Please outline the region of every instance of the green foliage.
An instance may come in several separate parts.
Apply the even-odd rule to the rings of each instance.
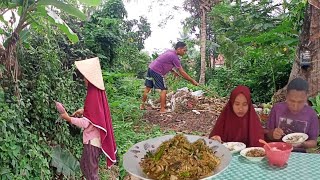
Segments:
[[[110,107],[112,111],[113,123],[114,133],[116,140],[118,150],[118,154],[120,157],[119,166],[120,164],[120,178],[123,179],[127,172],[122,168],[123,161],[122,157],[125,152],[132,146],[136,143],[150,138],[163,135],[162,131],[158,128],[142,122],[140,120],[142,115],[139,109],[139,101],[135,98],[129,97],[124,95],[120,95],[113,99],[109,100]]]
[[[46,9],[48,16],[48,18],[47,19],[57,26],[63,33],[65,33],[71,42],[77,42],[79,41],[78,37],[69,27],[55,12],[49,9]]]
[[[147,69],[150,59],[150,57],[146,54],[139,51],[136,47],[126,43],[122,43],[116,50],[116,55],[114,68],[112,68],[116,71],[119,71],[135,73],[138,77],[143,78]]]
[[[320,116],[320,94],[318,94],[318,95],[312,98],[309,98],[309,100],[310,100],[312,104],[312,108],[316,111],[318,116]]]
[[[85,20],[86,18],[85,14],[84,14],[77,8],[69,4],[64,3],[64,2],[56,0],[40,0],[38,3],[38,5],[51,5],[69,14],[70,15],[77,17],[82,20]]]
[[[7,4],[13,0],[2,0],[0,3],[0,5],[9,5]]]
[[[64,150],[59,146],[55,146],[52,150],[52,157],[51,166],[57,168],[57,173],[62,173],[64,176],[69,177],[75,177],[75,175],[80,169],[80,165],[77,159],[74,158],[72,154],[68,151]]]
[[[294,21],[293,17],[303,13],[303,2],[294,1],[286,6],[287,11],[280,11],[278,5],[271,4],[271,1],[260,1],[256,3],[246,2],[238,2],[232,5],[227,0],[213,8],[210,16],[212,20],[210,22],[216,36],[216,42],[218,45],[217,53],[224,54],[226,68],[216,69],[212,72],[208,72],[208,84],[222,95],[227,95],[236,86],[240,84],[249,86],[252,91],[253,100],[260,102],[268,102],[276,90],[281,88],[286,85],[290,72],[293,60],[295,59],[295,49],[298,42],[298,28],[291,27],[301,27],[301,22]]]
[[[143,112],[139,110],[140,100],[142,90],[143,80],[135,78],[132,74],[124,73],[111,73],[104,70],[103,75],[105,82],[107,91],[108,99],[111,111],[113,123],[114,133],[116,140],[119,158],[120,172],[120,179],[123,179],[126,173],[122,165],[123,162],[122,157],[125,152],[133,145],[138,142],[154,137],[162,135],[163,133],[159,128],[143,122],[141,120]]]
[[[32,28],[20,33],[20,44],[17,53],[21,67],[20,90],[22,97],[19,101],[5,102],[3,89],[0,89],[0,179],[28,179],[54,179],[55,173],[63,172],[64,167],[69,167],[63,157],[69,157],[74,156],[70,168],[64,174],[74,174],[76,179],[80,179],[81,174],[76,164],[81,155],[82,147],[82,139],[80,131],[59,118],[54,105],[54,100],[62,102],[70,113],[83,106],[83,101],[85,97],[85,87],[77,81],[73,65],[74,61],[98,55],[102,61],[104,79],[113,121],[113,127],[117,145],[120,170],[120,180],[127,174],[122,165],[123,161],[122,156],[135,143],[170,132],[164,132],[159,128],[143,121],[142,112],[139,108],[144,83],[142,79],[137,79],[136,76],[143,77],[150,59],[146,54],[139,52],[144,46],[145,39],[150,36],[151,30],[146,18],[135,20],[125,21],[126,12],[121,0],[111,0],[102,5],[91,17],[90,22],[81,22],[63,13],[54,11],[60,18],[51,18],[47,16],[48,11],[41,5],[28,15],[28,22]],[[217,42],[220,46],[218,50],[227,57],[228,67],[214,70],[208,73],[210,87],[213,91],[217,91],[222,95],[228,96],[231,89],[239,84],[246,84],[252,89],[255,101],[261,101],[269,98],[276,88],[280,87],[286,82],[294,50],[301,14],[303,7],[297,0],[293,0],[295,7],[288,5],[290,14],[284,14],[278,17],[272,17],[265,13],[270,11],[270,6],[260,4],[251,11],[249,6],[233,7],[225,5],[213,10],[218,12],[212,23],[217,34]],[[49,28],[62,18],[70,26],[71,32],[75,32],[79,38],[79,43],[73,44],[55,28]],[[194,63],[199,57],[196,49],[189,48],[190,55],[182,59],[184,67],[190,75],[195,76],[197,72]],[[202,87],[195,87],[183,79],[178,80],[168,75],[169,91],[186,86],[195,91]],[[98,0],[79,0],[88,5],[98,5]],[[8,36],[13,30],[5,26],[0,32]],[[105,161],[103,156],[100,167],[105,168]],[[16,8],[16,5],[6,4],[6,8]],[[233,14],[237,14],[234,21],[229,21]],[[193,45],[195,41],[187,41],[189,47]],[[60,147],[56,150],[52,154],[52,147]],[[3,72],[4,66],[0,66],[0,72]],[[53,159],[59,161],[50,165]],[[110,177],[102,173],[105,178]],[[46,2],[58,2],[56,1],[42,1]],[[154,54],[153,60],[158,55]],[[249,26],[256,23],[254,27]],[[3,7],[2,0],[0,4]]]
[[[106,17],[114,19],[122,19],[126,17],[127,16],[127,12],[122,1],[123,0],[109,0],[104,4],[103,9],[103,10],[99,12],[99,16],[102,17]]]
[[[140,17],[139,21],[135,19],[126,21],[123,22],[123,28],[124,30],[121,35],[122,36],[121,45],[116,48],[115,53],[115,61],[113,69],[116,71],[121,71],[135,73],[139,78],[143,78],[150,60],[150,57],[146,53],[140,52],[144,47],[144,41],[151,35],[150,24],[148,23],[146,18]]]
[[[31,37],[27,42],[32,45],[27,48],[19,48],[18,55],[22,71],[20,85],[20,90],[23,97],[16,103],[8,104],[4,102],[0,103],[2,111],[0,115],[2,126],[2,132],[0,149],[6,153],[1,153],[0,158],[0,167],[3,167],[2,172],[1,179],[51,179],[53,172],[50,168],[49,163],[51,160],[51,145],[60,144],[65,148],[69,150],[77,157],[79,157],[81,143],[79,143],[81,137],[80,133],[74,133],[72,128],[67,123],[57,120],[58,114],[54,106],[54,99],[63,102],[72,112],[83,105],[84,91],[84,86],[77,83],[72,78],[73,70],[64,70],[58,55],[63,54],[59,49],[58,44],[51,40],[53,36],[39,32],[31,31]]]
[[[98,6],[101,2],[101,0],[79,0],[80,2],[86,5],[91,6]]]
[[[284,7],[287,8],[289,13],[286,14],[286,21],[291,22],[292,24],[292,29],[299,32],[300,33],[302,29],[301,26],[302,26],[305,15],[305,10],[307,6],[308,2],[307,0],[291,0],[290,3],[288,3],[284,4]]]
[[[139,20],[134,19],[132,20],[125,21],[123,24],[125,33],[124,31],[123,38],[124,44],[126,44],[129,46],[133,46],[139,50],[139,51],[143,49],[144,47],[144,42],[151,34],[151,29],[150,24],[145,17],[142,17],[140,16]]]
[[[0,179],[6,180],[13,179],[49,179],[51,173],[49,169],[49,161],[47,158],[50,151],[46,144],[46,137],[43,136],[43,134],[32,131],[32,126],[30,126],[30,122],[27,118],[23,118],[24,110],[25,106],[9,105],[2,102],[1,101],[0,106],[2,110],[0,116],[1,133],[0,142],[0,147],[1,151],[0,156]]]
[[[38,29],[44,26],[40,22],[47,23],[47,21],[51,21],[51,25],[55,25],[63,32],[67,35],[70,41],[75,43],[79,40],[77,36],[60,17],[56,12],[49,8],[46,8],[46,6],[50,5],[55,7],[64,12],[70,15],[77,17],[82,20],[85,20],[86,18],[85,14],[83,13],[77,8],[72,5],[66,3],[61,1],[55,0],[42,0],[38,1],[24,0],[18,1],[11,1],[11,3],[7,3],[1,4],[3,6],[4,10],[9,9],[13,9],[17,10],[20,19],[17,26],[12,26],[13,23],[16,23],[17,19],[15,17],[14,13],[12,13],[12,19],[11,26],[7,25],[0,28],[1,29],[7,32],[8,29],[11,29],[10,33],[15,32],[19,34],[23,29],[29,25],[33,28]],[[1,15],[1,19],[3,19],[3,15]],[[6,36],[9,38],[9,34]]]
[[[232,89],[236,87],[237,84],[242,84],[241,80],[237,77],[235,72],[227,68],[223,67],[222,68],[218,68],[213,71],[212,74],[208,74],[208,77],[215,77],[211,79],[208,82],[210,89],[216,92],[221,96],[225,97],[229,96]],[[225,79],[227,77],[229,77],[227,82]],[[234,77],[236,78],[231,78]]]
[[[138,20],[131,20],[125,21],[124,18],[127,14],[122,1],[118,0],[106,1],[101,10],[99,10],[92,15],[90,21],[85,24],[83,32],[84,42],[87,47],[93,52],[98,55],[102,62],[102,66],[118,71],[125,71],[134,72],[140,74],[142,70],[145,71],[146,65],[141,67],[141,64],[146,64],[149,59],[147,55],[140,52],[140,50],[144,48],[144,41],[151,35],[150,25],[147,21],[147,19],[142,17]]]
[[[29,13],[30,19],[26,22],[31,23],[32,28],[22,32],[17,53],[21,70],[19,86],[22,97],[19,101],[15,101],[10,104],[4,101],[2,88],[0,92],[0,104],[2,111],[0,115],[1,132],[4,136],[0,138],[0,149],[4,152],[0,156],[0,179],[53,179],[55,173],[59,173],[61,169],[57,169],[51,166],[61,166],[62,161],[49,165],[53,157],[60,158],[57,154],[51,153],[52,146],[61,146],[63,151],[69,152],[78,159],[81,155],[82,147],[80,130],[58,118],[58,114],[54,106],[54,100],[62,102],[70,113],[82,107],[85,96],[85,87],[76,80],[76,75],[73,66],[74,61],[98,55],[102,61],[102,66],[109,68],[104,75],[106,82],[107,92],[112,109],[115,130],[119,152],[123,154],[131,144],[159,134],[159,129],[148,128],[146,133],[142,131],[138,132],[133,128],[142,115],[137,107],[141,95],[140,89],[143,83],[134,77],[145,70],[150,57],[138,51],[143,47],[144,40],[151,34],[150,26],[145,18],[126,22],[122,19],[126,14],[121,1],[108,1],[101,9],[93,14],[89,22],[81,22],[63,13],[55,11],[50,11],[51,17],[47,16],[48,11],[42,5]],[[56,24],[58,22],[62,25],[70,24],[70,28],[65,28],[70,32],[76,32],[79,38],[79,43],[73,44],[55,28],[50,28],[52,24]],[[80,179],[80,173],[75,168],[63,174],[75,173],[75,179]],[[128,141],[121,137],[122,133],[127,131],[133,140]],[[11,29],[6,27],[2,32],[10,36]],[[43,3],[55,2],[57,6],[63,2],[49,1],[43,1]],[[126,172],[121,168],[122,178]],[[111,74],[111,70],[120,72]],[[114,66],[104,66],[112,63]],[[129,68],[126,64],[132,64]],[[125,70],[129,73],[121,73]],[[66,6],[60,8],[70,8]],[[115,58],[117,63],[114,63]]]
[[[121,40],[120,37],[120,24],[122,20],[120,19],[111,18],[107,16],[103,13],[106,8],[103,8],[101,11],[93,15],[92,16],[90,21],[85,24],[84,34],[85,40],[85,45],[93,52],[98,55],[102,63],[102,66],[110,67],[114,65],[115,51],[116,47]]]

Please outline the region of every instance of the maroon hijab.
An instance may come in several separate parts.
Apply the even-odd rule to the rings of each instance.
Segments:
[[[231,93],[230,99],[224,108],[219,117],[214,127],[209,136],[210,137],[216,135],[220,136],[222,141],[227,142],[241,142],[245,143],[249,147],[262,146],[264,145],[258,142],[259,139],[264,139],[263,129],[259,119],[255,111],[251,101],[250,91],[248,87],[244,86],[237,86]],[[248,102],[249,107],[247,112],[244,117],[239,117],[235,114],[233,110],[233,106],[235,99],[239,94],[243,94],[246,98]]]
[[[108,102],[105,91],[101,90],[97,88],[89,82],[88,81],[87,94],[84,105],[84,112],[83,116],[89,120],[90,120],[93,125],[98,128],[100,132],[101,144],[101,148],[103,152],[107,157],[107,166],[110,167],[116,162],[116,146],[114,138],[111,115],[109,107]]]

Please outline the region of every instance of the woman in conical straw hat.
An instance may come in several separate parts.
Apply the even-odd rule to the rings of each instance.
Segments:
[[[106,156],[107,162],[107,166],[110,168],[116,161],[116,146],[113,132],[111,115],[105,90],[99,59],[97,58],[93,58],[75,62],[76,67],[80,71],[84,78],[87,89],[87,93],[84,105],[84,109],[77,110],[73,115],[80,116],[81,118],[70,117],[67,112],[61,114],[61,117],[67,121],[81,128],[84,128],[83,135],[83,145],[84,147],[82,156],[80,162],[81,169],[84,175],[87,180],[95,180],[99,179],[98,171],[99,163],[99,157],[102,153]]]

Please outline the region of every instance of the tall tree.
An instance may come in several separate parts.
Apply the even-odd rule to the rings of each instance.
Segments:
[[[207,13],[210,12],[212,7],[216,4],[220,2],[220,0],[186,0],[184,3],[184,9],[191,13],[193,17],[193,18],[198,19],[200,20],[200,24],[198,27],[200,30],[200,51],[201,61],[199,84],[204,84],[205,82],[206,62],[206,48],[207,32],[208,28],[207,23]]]
[[[308,96],[313,96],[317,95],[320,90],[320,0],[308,0],[307,8],[306,9],[302,29],[299,40],[300,40],[299,45],[296,51],[296,58],[293,64],[288,83],[289,82],[296,77],[301,77],[307,80],[309,84],[309,91]],[[287,85],[285,87],[279,90],[274,96],[274,100],[275,102],[283,100],[285,97],[285,92]],[[310,67],[303,67],[303,64],[301,63],[301,59],[306,57],[302,54],[308,51],[310,52]]]
[[[225,59],[225,68],[217,69],[213,73],[207,72],[207,76],[212,75],[210,81],[220,94],[224,95],[238,84],[243,84],[247,86],[252,90],[253,96],[253,100],[257,102],[264,102],[269,101],[276,90],[286,85],[292,66],[295,56],[295,51],[298,44],[298,38],[303,22],[303,14],[305,5],[299,0],[293,0],[286,7],[286,12],[282,10],[282,4],[276,4],[269,1],[241,2],[241,4],[233,3],[230,4],[229,0],[225,0],[224,3],[220,3],[214,7],[209,15],[212,19],[208,21],[213,27],[215,37],[215,41],[218,45],[217,52],[224,55]]]

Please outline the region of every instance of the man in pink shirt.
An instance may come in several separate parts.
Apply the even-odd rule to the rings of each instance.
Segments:
[[[199,82],[197,82],[186,73],[182,67],[180,61],[179,56],[183,56],[187,51],[186,43],[182,42],[178,42],[175,47],[175,50],[169,50],[162,54],[150,64],[148,69],[147,76],[145,82],[145,88],[142,99],[142,103],[140,107],[140,109],[145,109],[145,102],[147,99],[148,93],[150,92],[151,88],[159,89],[161,90],[160,95],[160,113],[165,113],[166,111],[165,107],[166,103],[166,98],[167,88],[164,77],[167,73],[171,71],[175,76],[181,76],[192,83],[193,85],[197,86]],[[174,72],[173,68],[177,69],[180,74],[180,75],[175,71]]]

